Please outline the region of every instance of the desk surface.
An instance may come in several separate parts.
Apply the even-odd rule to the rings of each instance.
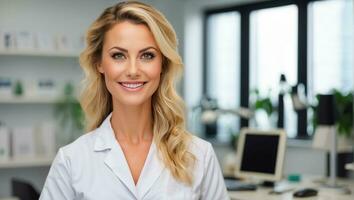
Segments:
[[[255,191],[229,191],[229,193],[231,200],[354,200],[354,180],[339,180],[338,183],[340,185],[345,185],[351,191],[351,195],[338,194],[329,189],[327,189],[322,186],[324,181],[322,178],[322,180],[313,178],[308,178],[299,183],[282,183],[294,189],[292,191],[286,192],[282,194],[268,194],[273,189],[260,187]],[[304,187],[309,187],[317,189],[319,191],[317,196],[313,197],[301,198],[297,198],[293,197],[293,192],[299,189],[306,188]]]

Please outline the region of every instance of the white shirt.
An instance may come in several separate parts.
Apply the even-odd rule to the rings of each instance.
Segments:
[[[196,157],[195,167],[193,172],[194,178],[193,186],[188,186],[176,180],[158,157],[156,145],[152,142],[143,168],[138,181],[135,185],[129,168],[123,152],[115,137],[110,121],[110,114],[99,128],[82,136],[72,143],[64,147],[60,148],[50,170],[39,200],[131,200],[220,200],[229,199],[222,174],[216,156],[210,143],[193,136],[192,143],[190,150]]]

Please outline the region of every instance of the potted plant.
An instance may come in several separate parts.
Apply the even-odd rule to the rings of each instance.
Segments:
[[[353,92],[343,93],[340,91],[335,89],[333,92],[335,98],[336,116],[336,120],[335,124],[337,133],[340,137],[347,138],[347,139],[353,136]],[[314,114],[312,119],[312,123],[315,131],[317,124],[317,118],[315,114]],[[313,113],[316,113],[317,107],[317,105],[312,105],[311,107],[313,111]],[[317,94],[316,98],[318,103],[319,96]]]
[[[258,89],[254,89],[251,93],[253,97],[252,96],[253,101],[252,106],[251,106],[253,110],[257,112],[258,111],[265,113],[267,118],[268,122],[267,128],[273,128],[277,125],[275,125],[275,121],[273,113],[275,112],[275,107],[272,102],[270,96],[271,90],[269,90],[267,95],[265,96],[261,96],[259,91]],[[259,123],[260,120],[256,118],[256,123],[258,127]]]
[[[334,94],[336,112],[335,121],[335,129],[337,136],[337,175],[340,177],[347,177],[347,172],[344,168],[345,164],[353,161],[353,101],[353,92],[344,93],[338,90],[333,90],[333,96]],[[317,118],[316,113],[312,119],[314,130],[316,130],[317,124]],[[319,105],[311,106],[315,114]],[[319,94],[315,97],[319,100]],[[329,139],[327,142],[331,142]],[[326,173],[329,174],[329,172]]]
[[[82,134],[84,125],[84,115],[82,110],[80,104],[74,94],[74,87],[72,83],[67,83],[64,88],[63,94],[55,105],[54,113],[55,117],[58,121],[58,130],[59,132],[58,137],[59,141],[59,145],[64,145],[69,143],[76,139],[76,138]]]
[[[353,130],[353,94],[354,93],[350,92],[346,94],[342,93],[338,90],[334,90],[334,97],[335,95],[337,113],[336,124],[338,134],[343,136],[349,138],[352,136]]]

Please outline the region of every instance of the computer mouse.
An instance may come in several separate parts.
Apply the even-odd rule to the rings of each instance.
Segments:
[[[293,195],[295,197],[309,197],[316,196],[318,192],[316,189],[310,188],[303,188],[305,189],[301,189],[294,192]]]

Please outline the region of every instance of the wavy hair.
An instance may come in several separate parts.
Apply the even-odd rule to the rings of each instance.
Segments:
[[[85,72],[85,76],[80,102],[85,114],[87,125],[87,131],[91,131],[97,128],[109,114],[112,110],[112,97],[105,85],[104,76],[98,72],[97,68],[101,61],[101,57],[104,38],[105,33],[112,28],[115,24],[125,21],[129,21],[135,24],[143,24],[147,26],[152,33],[157,44],[163,56],[162,63],[162,70],[160,82],[158,88],[152,96],[152,107],[153,129],[154,141],[157,146],[160,157],[175,179],[187,184],[191,185],[193,181],[192,169],[195,161],[195,157],[188,149],[191,138],[191,134],[186,131],[185,124],[185,108],[184,103],[175,90],[175,80],[180,77],[183,66],[182,61],[178,53],[177,48],[178,43],[174,29],[163,15],[153,7],[143,3],[134,1],[128,1],[119,3],[106,9],[93,23],[89,28],[86,37],[86,47],[80,56],[80,64]]]

